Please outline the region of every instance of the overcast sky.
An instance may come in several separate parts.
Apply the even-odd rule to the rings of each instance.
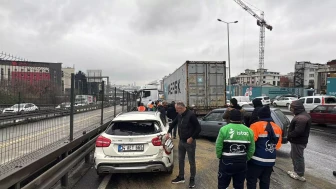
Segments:
[[[233,77],[248,68],[253,69],[258,68],[259,50],[259,29],[254,18],[244,10],[233,0],[101,0],[97,1],[87,0],[33,0],[29,1],[9,0],[0,0],[0,50],[35,61],[62,62],[65,67],[75,65],[76,70],[102,69],[104,75],[109,75],[111,83],[126,84],[134,82],[138,85],[161,78],[172,72],[187,60],[227,60],[227,38],[226,25],[217,21],[217,18],[228,21],[239,20],[237,24],[230,25],[231,71]],[[265,61],[265,68],[285,74],[294,71],[294,61],[307,61],[323,63],[336,58],[336,31],[335,14],[336,0],[248,0],[247,2],[264,11],[266,21],[273,26],[273,31],[266,30]]]

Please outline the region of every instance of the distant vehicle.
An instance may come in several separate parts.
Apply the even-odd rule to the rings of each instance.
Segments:
[[[224,108],[219,108],[221,109],[216,109],[209,112],[206,116],[199,120],[200,123],[202,128],[200,135],[203,136],[213,137],[217,137],[220,129],[221,127],[226,125],[227,124],[224,119],[223,121],[223,116],[225,112],[228,109]],[[282,143],[284,144],[288,142],[287,140],[288,130],[290,123],[289,119],[286,116],[280,109],[275,108],[271,108],[271,116],[276,124],[277,124],[281,127],[283,134],[282,139]],[[254,109],[253,107],[245,107],[243,108],[246,112],[245,115],[246,117],[250,117]]]
[[[55,107],[57,109],[70,109],[71,107],[71,103],[69,102],[64,102]]]
[[[135,111],[121,114],[114,118],[106,130],[97,138],[94,156],[94,165],[98,175],[103,176],[110,173],[128,173],[151,172],[166,172],[170,174],[173,172],[174,162],[173,147],[171,139],[166,140],[164,136],[167,134],[168,128],[168,123],[164,126],[161,120],[159,112],[141,112]]]
[[[76,95],[75,100],[75,106],[83,106],[91,104],[94,104],[96,102],[96,98],[91,95]]]
[[[237,99],[238,103],[240,106],[244,105],[248,104],[246,105],[252,104],[251,100],[250,100],[249,96],[233,96],[231,97]]]
[[[139,94],[139,99],[138,97],[137,102],[141,102],[140,101],[144,104],[148,104],[148,103],[153,101],[154,102],[160,99],[161,99],[161,101],[164,96],[160,90],[159,90],[157,86],[153,85],[144,85],[146,86],[142,86],[138,92]]]
[[[12,106],[9,108],[5,108],[3,111],[3,113],[10,113],[27,112],[31,112],[38,111],[39,109],[35,104],[31,103],[24,103],[20,104],[16,104]]]
[[[286,94],[284,95],[277,96],[273,99],[271,99],[271,103],[272,105],[274,101],[279,99],[283,97],[289,97],[298,98],[296,99],[300,98],[300,96],[293,94]]]
[[[305,108],[306,111],[309,112],[317,106],[320,105],[336,105],[336,97],[332,96],[305,96],[307,97],[302,97],[299,99],[303,104]]]
[[[298,100],[297,98],[293,97],[283,97],[279,98],[280,99],[274,101],[273,104],[273,106],[281,106],[290,107],[290,104],[294,101]]]
[[[271,103],[270,98],[267,96],[261,96],[254,98],[256,99],[260,99],[261,100],[263,105],[270,105]]]
[[[312,122],[314,123],[323,124],[336,124],[336,105],[318,105],[312,110],[311,110],[309,114],[310,114],[312,118]]]

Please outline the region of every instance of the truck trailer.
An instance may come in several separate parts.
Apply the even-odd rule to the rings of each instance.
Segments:
[[[226,61],[186,61],[184,64],[171,74],[163,79],[164,92],[164,96],[165,100],[169,102],[174,101],[176,102],[181,101],[185,103],[189,107],[195,110],[196,114],[200,115],[204,115],[213,109],[224,107],[226,104]]]

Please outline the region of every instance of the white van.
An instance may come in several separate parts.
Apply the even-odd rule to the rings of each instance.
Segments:
[[[256,99],[260,99],[261,100],[263,105],[270,105],[271,103],[271,101],[269,97],[267,96],[260,96],[255,98]]]
[[[336,97],[332,96],[305,96],[307,97],[302,97],[299,99],[303,104],[305,108],[306,111],[309,112],[317,106],[320,105],[330,104],[331,105],[336,104]]]

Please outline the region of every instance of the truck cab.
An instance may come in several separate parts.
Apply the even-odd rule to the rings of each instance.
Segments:
[[[149,102],[154,101],[156,101],[160,99],[160,97],[161,93],[159,91],[156,86],[146,85],[148,86],[144,86],[140,88],[138,95],[139,94],[137,101],[142,103],[146,106]]]

